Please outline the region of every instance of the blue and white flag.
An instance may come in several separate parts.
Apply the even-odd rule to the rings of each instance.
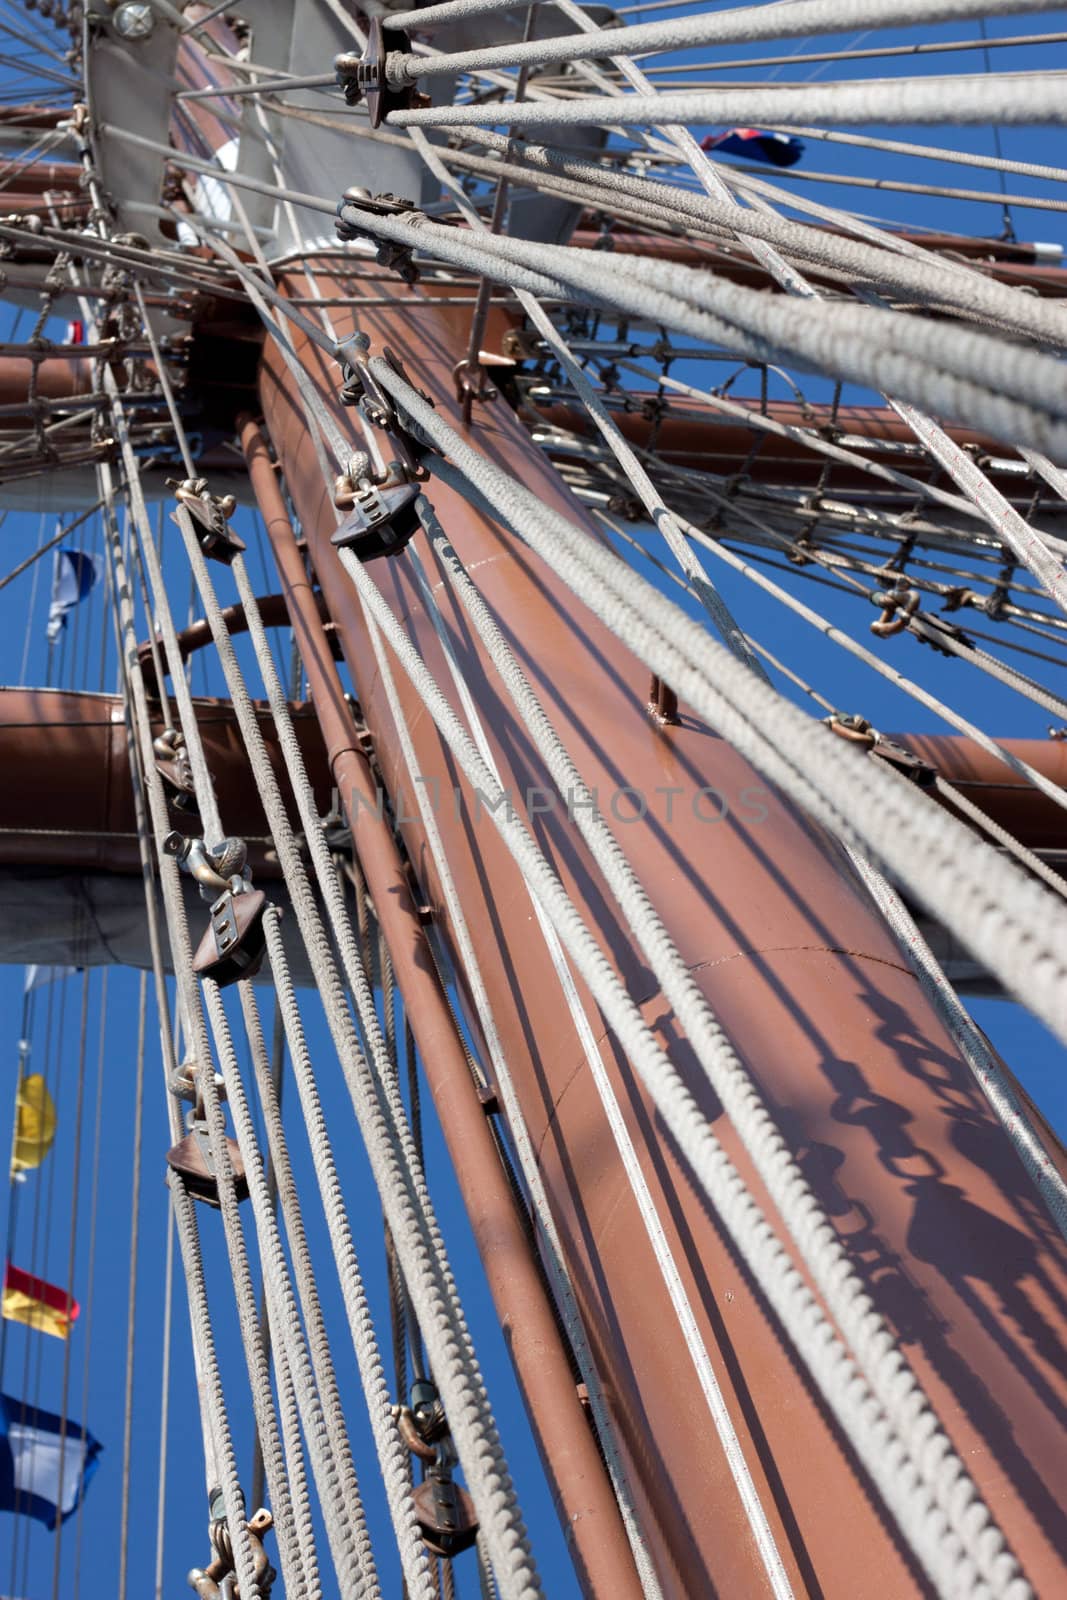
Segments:
[[[69,1419],[61,1448],[61,1418],[0,1394],[0,1510],[13,1511],[37,1519],[52,1530],[74,1512],[96,1467],[102,1445],[87,1433],[83,1438],[81,1427]]]
[[[97,558],[85,552],[73,549],[61,548],[55,552],[52,590],[46,635],[51,643],[56,641],[66,625],[67,616],[71,609],[88,595],[100,578],[100,566]]]

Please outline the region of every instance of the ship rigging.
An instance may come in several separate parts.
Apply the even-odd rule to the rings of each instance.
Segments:
[[[13,1136],[0,1344],[0,1591],[14,1595],[175,1594],[184,1581],[202,1599],[748,1600],[1016,1600],[1062,1592],[1067,1572],[1063,1455],[1067,1394],[1067,1103],[1053,1081],[1067,1037],[1067,284],[1062,235],[1063,11],[1040,0],[793,0],[732,5],[269,0],[0,0],[0,604],[6,654],[0,700],[0,927]]]

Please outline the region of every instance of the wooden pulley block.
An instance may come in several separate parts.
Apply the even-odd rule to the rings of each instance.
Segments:
[[[413,1490],[413,1501],[423,1542],[432,1553],[446,1559],[463,1552],[475,1543],[479,1527],[472,1500],[467,1492],[447,1476],[430,1469],[424,1481]]]
[[[263,917],[268,905],[267,897],[260,891],[249,889],[239,892],[226,890],[212,906],[210,924],[198,948],[193,963],[194,971],[203,978],[210,978],[221,987],[255,975],[262,964],[265,953],[265,936]]]
[[[180,1175],[194,1197],[211,1206],[219,1209],[218,1178],[212,1167],[205,1124],[201,1124],[168,1150],[166,1158],[168,1166]],[[235,1141],[228,1137],[226,1141],[233,1173],[235,1194],[239,1201],[246,1199],[249,1193],[246,1175],[239,1149]]]

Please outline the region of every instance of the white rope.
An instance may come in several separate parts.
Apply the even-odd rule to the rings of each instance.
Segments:
[[[240,1213],[224,1119],[215,1082],[215,1067],[200,1007],[193,1010],[197,1091],[203,1102],[216,1187],[254,1414],[286,1580],[297,1593],[309,1594],[305,1541],[309,1528],[294,1508],[289,1467],[284,1450],[279,1415],[271,1383],[270,1369],[261,1335],[256,1298]],[[203,987],[211,1030],[221,1063],[232,1053],[232,1044],[216,985],[206,980]],[[279,1393],[284,1405],[288,1399],[283,1372],[279,1363]],[[179,925],[178,950],[188,941],[188,929]],[[184,897],[179,908],[182,920],[185,916]],[[173,939],[176,923],[169,922]]]
[[[367,232],[417,248],[429,248],[447,260],[538,295],[607,307],[656,322],[763,363],[786,363],[896,395],[912,404],[1067,460],[1067,402],[1062,397],[1062,367],[1055,360],[967,327],[932,323],[916,316],[855,305],[773,297],[675,263],[613,252],[610,257],[569,247],[538,245],[508,237],[480,235],[475,243],[458,231],[423,220],[371,215],[345,205],[341,212],[342,228]]]
[[[547,1246],[545,1257],[553,1293],[589,1397],[600,1443],[645,1594],[651,1600],[658,1600],[661,1591],[634,1511],[633,1498],[615,1437],[615,1426],[596,1367],[531,1138],[498,1029],[426,783],[419,781],[419,764],[388,657],[372,618],[367,620],[382,682],[449,916],[449,925],[460,955],[465,983],[470,989],[517,1155],[533,1208]],[[420,496],[419,516],[433,518],[432,507]]]
[[[179,1178],[170,1178],[171,1200],[186,1279],[190,1323],[205,1434],[205,1464],[210,1484],[218,1482],[222,1489],[227,1523],[239,1579],[250,1595],[259,1598],[259,1588],[254,1579],[254,1562],[226,1404],[213,1336],[194,1202]],[[170,828],[160,779],[153,763],[143,759],[152,749],[149,715],[133,623],[133,613],[118,534],[112,524],[112,563],[116,579],[112,587],[122,632],[123,683],[130,694],[155,837],[162,838]],[[181,894],[176,861],[168,855],[157,866],[168,913]],[[172,1120],[178,1120],[178,1109],[168,1095]]]
[[[995,281],[968,263],[942,259],[927,251],[906,257],[890,249],[844,238],[776,214],[747,209],[729,198],[695,194],[691,189],[631,176],[614,168],[541,146],[524,146],[509,162],[491,161],[481,165],[486,175],[503,171],[514,177],[558,174],[576,179],[596,191],[589,203],[610,205],[613,196],[655,203],[656,210],[676,222],[683,216],[752,240],[760,239],[818,266],[832,268],[851,278],[864,277],[884,293],[892,291],[907,301],[919,300],[976,315],[1042,339],[1057,349],[1067,342],[1067,312],[1055,302],[1041,300]],[[491,131],[472,128],[460,131],[495,151],[504,151],[508,142]]]
[[[373,999],[352,934],[346,908],[330,858],[282,688],[276,674],[243,562],[234,564],[247,615],[253,615],[252,634],[317,875],[369,1047],[374,1058],[395,1143],[403,1153],[405,1181],[418,1204],[414,1216],[430,1243],[437,1283],[429,1278],[425,1265],[411,1253],[412,1222],[401,1221],[406,1234],[400,1237],[390,1211],[390,1193],[383,1191],[383,1203],[410,1294],[426,1338],[434,1371],[501,1581],[502,1594],[526,1595],[538,1592],[536,1574],[503,1453],[488,1406],[476,1360],[395,1077],[391,1071]]]
[[[784,422],[769,414],[711,390],[698,388],[664,373],[653,372],[636,361],[618,357],[618,366],[650,380],[653,387],[661,386],[697,400],[701,407],[739,420],[754,433],[764,433],[801,444],[805,449],[910,492],[921,500],[928,500],[972,519],[981,520],[981,514],[971,501],[866,456],[860,451],[826,439],[813,428]],[[701,482],[705,483],[709,474],[701,474]]]
[[[435,461],[435,471],[446,481],[487,497],[496,514],[523,537],[652,671],[664,680],[765,773],[844,839],[873,848],[894,874],[1059,1035],[1067,1038],[1067,995],[1063,988],[1067,925],[1063,910],[1042,887],[1025,879],[951,818],[935,812],[916,797],[885,789],[886,777],[744,670],[692,620],[619,559],[479,455],[380,358],[371,362],[372,371],[418,428],[451,456],[462,470]]]
[[[780,0],[775,4],[764,4],[597,31],[600,47],[592,48],[588,36],[570,35],[459,52],[446,52],[431,60],[390,56],[387,67],[389,82],[400,83],[423,77],[460,73],[486,67],[510,67],[571,61],[593,56],[630,56],[683,50],[699,45],[804,37],[833,32],[928,25],[994,15],[1035,14],[1062,9],[1056,0]],[[685,119],[693,121],[736,121],[744,119],[729,116]],[[458,15],[466,10],[466,0],[453,0]],[[472,0],[475,8],[484,9],[487,0]],[[1001,120],[991,109],[984,120]],[[828,120],[815,114],[808,121]],[[653,123],[664,120],[654,116],[646,119]],[[908,79],[897,86],[908,87]]]
[[[368,574],[350,551],[341,549],[342,562],[473,788],[484,795],[493,821],[653,1099],[667,1127],[811,1373],[826,1402],[899,1523],[901,1530],[941,1593],[967,1592],[978,1579],[972,1562],[955,1536],[945,1537],[944,1515],[917,1477],[906,1450],[842,1344],[838,1340],[678,1074],[649,1029],[524,824],[503,804],[506,798]],[[1016,1582],[1019,1569],[1001,1545],[1000,1574]]]
[[[185,1031],[196,1061],[198,1082],[204,1097],[223,1219],[254,1406],[267,1469],[283,1576],[295,1596],[308,1594],[304,1557],[309,1524],[297,1529],[280,1442],[269,1372],[262,1354],[255,1305],[204,1020],[192,974],[192,955],[176,861],[161,851],[161,840],[169,828],[161,781],[156,770],[143,678],[133,628],[133,616],[114,519],[109,517],[114,575],[125,662],[124,680],[132,687],[141,758],[142,779],[147,783],[152,821],[160,854],[159,867]],[[210,1321],[193,1204],[184,1184],[172,1177],[171,1188],[189,1294],[197,1373],[207,1425],[205,1448],[209,1477],[221,1484],[237,1576],[243,1593],[259,1595]],[[113,373],[106,366],[102,373],[127,479],[127,491],[153,585],[204,821],[221,832],[211,784],[185,680],[126,420]],[[90,150],[84,143],[81,151],[101,233],[107,233]],[[110,480],[107,467],[100,470],[106,494]],[[149,924],[152,929],[152,908],[149,896]],[[278,1374],[284,1392],[285,1374]]]
[[[540,1592],[521,1517],[444,1250],[398,1091],[389,1092],[391,1075],[384,1071],[378,1085],[370,1081],[350,1021],[321,920],[212,584],[187,513],[179,507],[179,522],[292,899],[301,932],[319,977],[319,986],[405,1277],[428,1343],[435,1375],[493,1557],[503,1595],[521,1600]],[[387,1069],[377,1016],[343,905],[295,734],[241,557],[233,566],[287,763],[302,822],[369,1046]],[[393,1510],[398,1540],[411,1551],[413,1534],[408,1486],[397,1484]],[[426,1569],[421,1558],[411,1570],[411,1586],[420,1593]]]
[[[544,761],[592,853],[722,1105],[729,1116],[843,1333],[848,1337],[875,1392],[904,1436],[915,1428],[917,1407],[933,1425],[933,1412],[907,1362],[849,1262],[828,1218],[811,1192],[763,1102],[757,1086],[731,1046],[613,834],[596,811],[590,794],[504,637],[443,533],[439,529],[432,540],[441,568],[451,580],[534,745]],[[928,1480],[981,1566],[979,1546],[935,1472]],[[920,1451],[914,1463],[922,1475],[929,1456]]]
[[[238,1144],[244,1164],[259,1250],[271,1335],[271,1345],[280,1372],[284,1361],[311,1462],[339,1589],[345,1600],[355,1600],[365,1594],[362,1563],[357,1552],[348,1499],[342,1485],[292,1281],[262,1157],[217,986],[206,986],[209,1008],[220,1046],[219,1057]],[[265,1053],[262,1036],[242,994],[242,1009],[252,1053]],[[315,1548],[305,1481],[293,1486],[312,1535],[311,1550]],[[295,1431],[294,1463],[304,1479],[299,1427]]]
[[[362,1502],[338,1383],[282,1120],[279,1098],[266,1049],[254,986],[244,981],[238,987],[273,1167],[308,1336],[308,1346],[338,1484],[338,1493],[355,1543],[359,1572],[358,1595],[375,1600],[380,1591],[372,1547]]]
[[[269,908],[264,919],[267,950],[305,1124],[349,1330],[387,1497],[409,1487],[406,1455],[391,1421],[391,1399],[327,1126],[280,930],[278,910]],[[434,1600],[433,1580],[429,1568],[410,1530],[410,1513],[396,1539],[403,1567],[415,1573],[415,1581],[405,1578],[413,1595]]]
[[[722,1448],[772,1593],[780,1600],[790,1600],[793,1591],[739,1441],[651,1193],[555,928],[528,881],[527,889],[631,1191]],[[477,748],[500,793],[503,789],[499,771],[436,603],[416,558],[414,569],[425,604],[443,650]],[[458,561],[440,530],[433,547],[454,578],[458,571]],[[572,767],[575,788],[562,790],[569,803],[578,795],[577,805],[591,804],[591,798]],[[465,604],[481,636],[484,617],[468,604],[470,593],[469,581],[462,591]]]
[[[991,79],[982,75],[959,75],[941,78],[870,80],[823,85],[631,95],[605,103],[603,96],[524,102],[507,111],[507,120],[516,127],[652,126],[748,123],[786,127],[816,122],[838,125],[1063,125],[1067,120],[1062,78],[1052,72]],[[498,104],[464,104],[389,112],[387,123],[394,127],[439,127],[501,123]],[[472,52],[460,62],[459,71],[478,65],[482,52]],[[537,50],[548,53],[555,40],[536,43]]]
[[[205,1463],[211,1488],[216,1481],[223,1490],[226,1518],[239,1580],[251,1596],[260,1596],[254,1577],[254,1562],[213,1334],[193,1201],[178,1178],[170,1179],[172,1205],[186,1277],[195,1361],[204,1428]],[[121,643],[122,681],[136,730],[153,829],[157,842],[170,830],[161,781],[155,769],[150,722],[134,624],[134,612],[117,529],[113,519],[106,520],[113,576],[112,593],[117,610]],[[176,862],[170,856],[160,856],[159,877],[169,921],[182,898]],[[176,963],[181,956],[180,929],[171,924],[171,947]],[[189,965],[177,969],[180,990],[189,991]],[[169,1101],[174,1132],[180,1127],[175,1103]],[[99,468],[107,489],[107,467]],[[149,928],[154,926],[149,899]],[[191,953],[186,942],[187,963],[191,963]],[[168,1046],[164,1027],[164,1050]]]
[[[347,563],[346,564],[347,566]]]
[[[183,1021],[191,1029],[207,1115],[215,1169],[220,1175],[219,1192],[225,1236],[232,1269],[244,1350],[283,1560],[296,1594],[304,1583],[303,1564],[294,1524],[269,1372],[260,1344],[254,1293],[239,1216],[203,1014],[191,976],[191,955],[184,903],[180,890],[166,904],[175,970],[186,975],[183,991]],[[123,410],[110,370],[105,368],[105,380],[112,392],[112,415],[127,475],[127,484],[143,557],[149,575],[195,780],[205,830],[213,824],[221,833],[210,776],[186,679],[155,543],[140,488],[137,460],[133,453]],[[154,773],[154,757],[150,743],[144,760]],[[176,875],[176,862],[164,856]],[[163,836],[157,832],[157,849]]]

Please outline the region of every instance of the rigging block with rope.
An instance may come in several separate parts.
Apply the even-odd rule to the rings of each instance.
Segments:
[[[398,463],[391,463],[385,475],[377,480],[371,476],[369,457],[362,453],[352,458],[347,471],[337,478],[333,503],[349,513],[330,540],[333,545],[352,549],[358,559],[364,562],[378,557],[400,554],[418,528],[418,520],[415,505],[420,493],[419,486],[406,480]]]
[[[219,1176],[215,1168],[210,1148],[208,1125],[201,1109],[190,1112],[187,1117],[188,1133],[167,1151],[166,1163],[181,1179],[191,1196],[216,1209],[220,1209],[219,1190]],[[248,1198],[249,1190],[243,1162],[236,1141],[227,1136],[226,1142],[236,1198],[240,1201]]]
[[[357,406],[369,422],[387,436],[389,456],[384,472],[373,472],[369,455],[362,451],[354,453],[334,484],[334,505],[349,513],[330,540],[337,547],[350,548],[361,562],[402,552],[418,528],[416,501],[428,473],[422,462],[424,447],[402,423],[395,406],[377,382],[364,359],[370,348],[367,340],[357,335],[338,348],[345,380],[339,395],[344,406]],[[386,350],[385,357],[395,369],[397,364]]]
[[[359,223],[358,216],[360,210],[379,217],[424,217],[424,213],[414,201],[386,192],[375,194],[360,186],[352,186],[345,190],[337,209],[336,232],[342,243],[369,237],[376,245],[376,262],[385,269],[394,271],[409,285],[419,281],[420,272],[412,257],[412,246],[380,238]]]
[[[338,81],[349,107],[365,100],[371,127],[377,130],[390,112],[429,104],[429,98],[416,91],[414,82],[409,80],[399,83],[390,80],[387,71],[387,56],[410,53],[411,47],[406,33],[385,26],[381,15],[370,18],[366,47],[363,56],[347,53],[337,55],[334,62]]]
[[[188,1575],[188,1584],[201,1600],[241,1600],[242,1593],[237,1578],[231,1539],[222,1506],[222,1491],[216,1488],[210,1494],[211,1521],[209,1527],[209,1536],[215,1556],[205,1569],[193,1568]],[[273,1517],[269,1510],[261,1508],[245,1524],[252,1547],[256,1593],[264,1600],[268,1599],[277,1575],[269,1560],[262,1539],[273,1526]]]
[[[263,919],[269,904],[263,892],[253,889],[246,865],[247,851],[242,840],[226,839],[209,848],[204,841],[173,832],[164,839],[163,848],[199,881],[202,896],[208,890],[218,894],[211,905],[210,922],[193,959],[193,971],[223,987],[241,979],[255,976],[263,962],[266,947]]]
[[[471,1547],[477,1539],[479,1525],[472,1501],[465,1489],[455,1483],[453,1473],[457,1459],[446,1414],[435,1384],[427,1379],[417,1379],[412,1386],[409,1406],[394,1407],[398,1429],[408,1449],[424,1463],[426,1477],[412,1492],[416,1515],[424,1544],[434,1554],[447,1560]]]
[[[168,1088],[177,1098],[192,1102],[192,1107],[186,1115],[187,1134],[167,1151],[166,1163],[182,1180],[189,1194],[216,1209],[220,1209],[219,1178],[211,1148],[208,1121],[202,1092],[196,1081],[196,1062],[191,1060],[183,1063],[171,1079]],[[243,1159],[236,1141],[227,1136],[226,1143],[235,1196],[239,1202],[248,1197],[249,1191]],[[214,1075],[216,1093],[220,1101],[226,1098],[225,1084],[220,1073]]]
[[[237,505],[234,495],[218,496],[210,493],[207,478],[193,478],[184,480],[166,479],[167,486],[174,489],[177,500],[187,509],[197,526],[197,537],[204,554],[229,566],[236,555],[245,551],[245,542],[229,527],[229,519]]]

